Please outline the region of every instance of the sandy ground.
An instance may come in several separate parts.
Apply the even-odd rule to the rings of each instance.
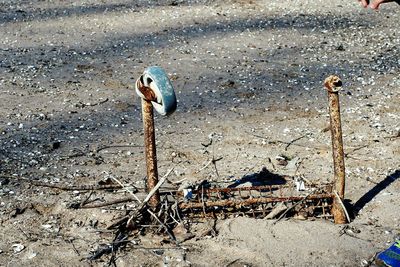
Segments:
[[[321,82],[330,74],[338,74],[344,82],[341,102],[347,178],[346,199],[355,206],[355,218],[346,228],[326,220],[282,220],[275,224],[270,220],[236,217],[216,221],[215,235],[199,236],[182,243],[179,249],[161,243],[157,236],[144,236],[117,254],[116,266],[369,266],[372,257],[400,235],[400,181],[400,101],[400,36],[398,30],[400,8],[395,4],[387,4],[378,12],[362,9],[356,1],[266,1],[262,0],[196,1],[177,0],[159,1],[73,1],[65,0],[43,1],[3,1],[0,5],[0,266],[109,266],[108,255],[92,262],[86,259],[91,252],[113,239],[113,232],[100,231],[114,219],[122,216],[131,203],[98,209],[69,209],[68,204],[89,198],[89,193],[53,189],[36,186],[20,178],[34,179],[51,184],[75,185],[96,183],[111,175],[123,182],[143,188],[145,172],[140,100],[134,93],[134,82],[147,66],[158,65],[165,69],[173,82],[178,100],[178,110],[170,117],[156,116],[157,145],[160,175],[175,167],[170,180],[186,179],[191,181],[237,179],[266,167],[276,173],[292,175],[291,170],[277,163],[277,155],[301,159],[297,173],[316,183],[332,180],[332,165],[326,94]],[[111,192],[93,191],[91,198],[121,197],[127,194],[120,190]],[[196,234],[208,227],[207,223],[192,224],[192,231]],[[223,158],[216,163],[218,174],[212,166],[204,167],[213,158]],[[211,139],[214,145],[204,147]]]

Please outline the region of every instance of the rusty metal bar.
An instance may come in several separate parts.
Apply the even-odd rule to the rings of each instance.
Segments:
[[[204,189],[204,193],[208,196],[210,196],[212,192],[213,193],[232,193],[237,192],[239,196],[244,192],[257,191],[261,193],[263,192],[267,192],[271,195],[273,191],[277,190],[288,189],[292,189],[294,185],[293,184],[289,182],[288,184],[280,185],[270,185],[252,186],[244,187],[222,188],[210,188]],[[319,185],[319,190],[324,190],[329,192],[332,191],[332,184],[325,184],[320,186]],[[198,190],[194,190],[193,192],[194,194],[198,194],[202,191]],[[182,195],[182,192],[177,192],[178,195]],[[283,195],[283,191],[282,193],[281,191],[279,195]]]
[[[205,189],[206,192],[211,193],[218,193],[216,192],[222,193],[241,192],[254,190],[258,191],[260,190],[271,191],[275,189],[278,189],[285,186],[286,185],[281,185],[271,186],[267,185],[269,186],[254,186],[242,187],[222,188],[209,188]],[[197,193],[198,190],[195,190],[194,193]],[[289,186],[286,186],[287,187],[289,188]]]
[[[228,207],[247,206],[255,204],[264,204],[268,203],[277,202],[298,201],[306,199],[304,196],[295,196],[293,197],[271,197],[255,198],[245,199],[247,200],[229,199],[216,201],[194,202],[186,202],[188,203],[183,202],[179,204],[179,209],[203,208],[203,206],[210,207]],[[332,199],[335,195],[328,193],[320,194],[310,195],[306,197],[307,200],[326,199]]]
[[[144,128],[145,151],[147,172],[147,191],[149,192],[155,187],[158,182],[157,159],[156,154],[155,136],[154,123],[153,108],[151,102],[146,100],[142,99],[142,112]],[[149,199],[149,205],[154,208],[158,207],[160,200],[160,196],[158,191]]]
[[[155,133],[153,107],[150,101],[154,101],[156,97],[153,91],[149,88],[145,86],[138,80],[137,86],[140,91],[145,97],[147,99],[142,99],[142,113],[144,129],[145,155],[146,159],[147,177],[147,192],[149,192],[158,184],[158,180],[157,158],[156,154]],[[160,203],[160,195],[158,189],[157,192],[151,197],[149,201],[149,205],[154,208],[158,207]]]
[[[332,149],[334,168],[334,178],[335,188],[341,200],[345,199],[344,198],[345,188],[345,170],[344,157],[343,144],[340,111],[339,97],[338,93],[342,86],[342,82],[339,77],[333,75],[326,78],[324,84],[328,92],[329,108],[330,120],[330,124],[332,143]],[[335,222],[341,224],[347,222],[344,211],[340,204],[340,201],[335,198],[332,213],[333,213]]]

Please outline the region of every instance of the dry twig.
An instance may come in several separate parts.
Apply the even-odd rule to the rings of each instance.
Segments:
[[[350,217],[344,204],[337,192],[335,189],[334,192],[336,198],[343,209],[344,212],[346,216],[348,222],[350,222]]]
[[[300,200],[293,205],[287,209],[286,210],[286,211],[281,214],[277,220],[273,222],[273,226],[274,225],[278,222],[290,211],[299,205],[307,199],[313,192],[311,192],[305,196]]]
[[[100,185],[96,184],[90,185],[69,185],[55,184],[51,184],[47,182],[37,181],[39,180],[34,180],[24,177],[11,176],[7,176],[1,175],[1,177],[3,177],[11,179],[16,179],[24,181],[36,186],[38,186],[52,188],[68,191],[84,191],[103,190],[118,189],[126,187],[126,185],[118,184],[120,185],[112,184]],[[128,187],[133,187],[136,191],[136,188],[132,186]]]
[[[128,197],[124,198],[111,201],[99,203],[93,204],[84,204],[78,203],[78,205],[71,204],[70,207],[76,209],[80,208],[83,209],[98,208],[112,205],[117,204],[134,201],[136,201],[136,199],[132,197]]]
[[[177,240],[176,239],[173,235],[168,227],[158,218],[156,214],[155,214],[149,209],[147,209],[147,212],[156,219],[159,224],[163,227],[170,238],[174,243],[178,244]]]
[[[161,178],[157,184],[149,193],[146,197],[143,202],[139,200],[137,201],[142,204],[140,204],[135,212],[131,215],[127,215],[123,217],[116,222],[107,227],[107,229],[111,229],[123,224],[126,222],[127,228],[134,228],[135,225],[134,220],[142,214],[145,207],[150,198],[151,198],[167,179],[169,175],[173,170],[173,168],[172,168]]]
[[[286,145],[284,150],[287,151],[287,149],[288,149],[290,145],[294,144],[296,141],[300,140],[308,135],[304,135],[302,136],[301,136],[292,140],[287,143],[287,145]]]
[[[113,180],[117,182],[120,186],[134,197],[139,203],[141,202],[139,198],[135,195],[133,191],[132,191],[127,187],[123,185],[125,184],[122,184],[119,180],[112,176],[110,176]]]

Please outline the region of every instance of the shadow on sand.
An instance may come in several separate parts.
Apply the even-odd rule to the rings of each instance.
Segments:
[[[228,186],[228,188],[245,187],[259,186],[272,185],[282,185],[286,183],[286,179],[283,176],[270,172],[267,168],[263,167],[261,171],[257,173],[246,175],[232,184]]]
[[[396,170],[395,172],[387,176],[385,179],[378,183],[370,190],[361,197],[353,206],[354,215],[356,216],[362,208],[363,208],[375,197],[382,191],[398,179],[400,178],[400,170]]]

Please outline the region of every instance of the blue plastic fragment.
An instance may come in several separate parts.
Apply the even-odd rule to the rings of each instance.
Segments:
[[[378,254],[376,258],[376,262],[378,266],[398,267],[400,266],[400,240],[398,240],[387,249]]]

